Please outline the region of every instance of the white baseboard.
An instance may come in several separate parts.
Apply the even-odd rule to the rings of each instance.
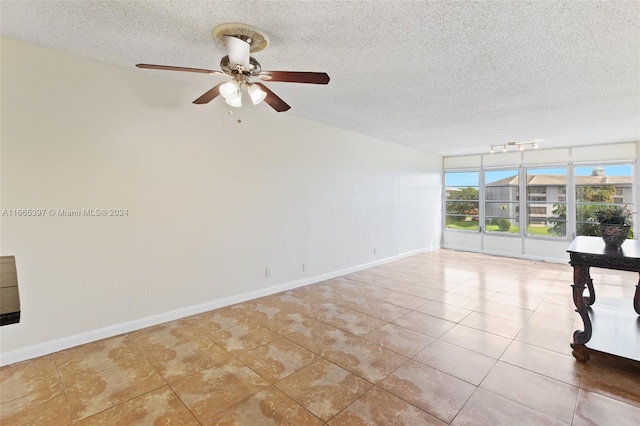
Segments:
[[[422,253],[436,250],[440,246],[433,246],[362,264],[303,279],[280,284],[265,288],[176,310],[151,316],[128,322],[34,345],[0,354],[0,366],[7,365],[49,354],[80,345],[126,333],[178,319],[198,314],[223,307],[311,284],[348,274]]]

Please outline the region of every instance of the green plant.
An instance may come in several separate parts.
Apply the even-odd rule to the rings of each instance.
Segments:
[[[614,203],[615,188],[605,187],[593,188],[589,186],[584,187],[582,186],[577,189],[577,198],[580,203],[576,205],[576,234],[583,236],[600,236],[600,231],[599,224],[594,217],[594,210],[603,205],[594,203]],[[548,230],[549,234],[557,236],[566,236],[566,203],[555,204],[552,213],[557,220],[550,220],[551,226]]]
[[[498,229],[501,231],[509,231],[509,230],[511,226],[511,221],[507,219],[498,219],[497,221]]]
[[[593,220],[594,220],[601,224],[612,224],[631,225],[631,218],[634,213],[626,206],[614,205],[610,204],[608,205],[600,205],[594,208],[592,215]]]

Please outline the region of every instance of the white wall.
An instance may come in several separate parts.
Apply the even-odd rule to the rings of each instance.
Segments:
[[[21,323],[0,328],[2,363],[6,364],[84,342],[324,278],[374,262],[438,246],[440,238],[441,158],[402,146],[293,117],[290,113],[276,113],[265,105],[242,109],[242,124],[238,124],[220,99],[202,107],[190,103],[204,91],[161,80],[147,72],[120,69],[2,38],[1,51],[1,209],[56,209],[128,208],[127,217],[17,217],[0,217],[0,255],[16,255],[22,308]],[[265,278],[265,267],[271,268],[271,277]],[[302,272],[302,262],[308,262],[308,271]]]

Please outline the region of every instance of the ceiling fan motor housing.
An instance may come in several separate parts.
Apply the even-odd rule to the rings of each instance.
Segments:
[[[261,71],[261,66],[259,62],[255,58],[251,57],[249,58],[250,68],[249,70],[242,69],[240,72],[237,65],[232,67],[228,55],[225,55],[220,62],[220,67],[224,73],[231,75],[242,73],[246,75],[257,76]]]

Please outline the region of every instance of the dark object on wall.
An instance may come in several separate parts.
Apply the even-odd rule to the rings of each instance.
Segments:
[[[14,256],[0,256],[0,326],[18,323],[20,320],[20,304],[18,288],[17,273],[16,265]]]

